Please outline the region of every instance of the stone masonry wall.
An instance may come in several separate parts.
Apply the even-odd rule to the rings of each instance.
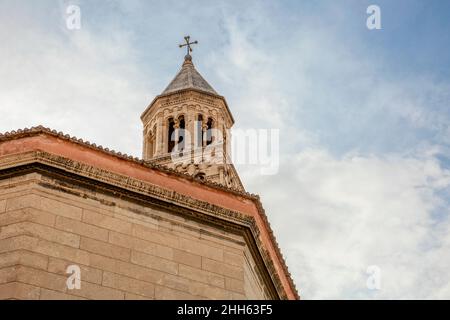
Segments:
[[[18,177],[0,180],[0,299],[228,299],[262,299],[267,297],[264,287],[255,272],[253,259],[249,253],[242,236],[228,233],[217,228],[190,220],[166,211],[148,207],[81,188],[66,186],[73,189],[71,194],[39,185],[42,181],[57,185],[57,180],[35,173]],[[69,274],[65,272],[69,265],[78,265],[81,270],[81,289],[68,290],[66,283]]]

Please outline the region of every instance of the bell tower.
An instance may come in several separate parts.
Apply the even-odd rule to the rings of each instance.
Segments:
[[[187,47],[187,53],[184,59],[181,69],[165,90],[153,100],[141,116],[143,124],[143,159],[148,162],[166,166],[179,172],[191,175],[198,179],[215,182],[227,187],[243,191],[244,189],[234,166],[231,162],[231,139],[230,130],[235,122],[224,97],[218,94],[194,67],[191,54],[192,50],[191,45],[199,43],[195,41],[190,43],[190,36],[185,38],[186,43],[179,47]]]

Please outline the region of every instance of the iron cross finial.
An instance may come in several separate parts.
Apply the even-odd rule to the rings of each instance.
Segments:
[[[190,42],[190,36],[185,36],[184,38],[186,42],[186,43],[178,46],[181,48],[186,46],[187,48],[187,54],[189,57],[190,53],[190,52],[194,51],[193,50],[191,47],[191,45],[196,44],[198,44],[198,41],[196,41]]]

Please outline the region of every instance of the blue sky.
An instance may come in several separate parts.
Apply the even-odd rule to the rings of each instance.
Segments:
[[[215,89],[227,98],[238,128],[278,128],[281,134],[281,166],[279,174],[262,177],[255,168],[241,166],[239,171],[248,190],[260,194],[300,291],[304,298],[450,298],[450,276],[446,275],[450,262],[449,212],[450,160],[450,2],[445,0],[345,1],[94,1],[20,1],[0,0],[0,37],[3,41],[0,53],[0,132],[41,124],[139,157],[141,150],[141,127],[139,116],[154,96],[161,92],[178,71],[185,53],[177,47],[187,33],[200,42],[193,52],[195,66]],[[383,288],[374,292],[366,288],[366,267],[379,264],[383,275]],[[82,29],[77,31],[67,30],[65,8],[70,4],[79,4],[82,14]],[[381,7],[382,30],[368,30],[366,9],[371,3]]]

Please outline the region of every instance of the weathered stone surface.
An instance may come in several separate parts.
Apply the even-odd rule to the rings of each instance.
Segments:
[[[134,237],[112,231],[109,234],[109,243],[126,248],[133,249],[133,250],[143,252],[149,254],[155,254],[157,245],[154,243]]]
[[[189,266],[181,265],[179,267],[179,275],[187,278],[192,280],[219,287],[224,288],[225,286],[225,278],[221,275],[207,271],[195,268]]]
[[[81,220],[82,212],[82,208],[74,206],[60,200],[57,200],[44,197],[40,197],[40,203],[38,209],[52,213],[56,215],[62,216],[76,220]]]
[[[92,300],[124,300],[126,294],[122,291],[114,289],[99,285],[94,284],[87,282],[82,282],[80,290],[75,289],[70,291],[71,294],[77,296]]]
[[[59,216],[56,219],[55,227],[58,229],[63,230],[68,232],[106,242],[108,241],[108,230],[104,229],[105,228],[100,228],[94,225],[88,224],[75,220]]]
[[[41,288],[34,286],[21,283],[17,282],[8,282],[10,283],[0,284],[0,299],[4,300],[5,299],[33,300],[38,300],[40,296],[40,292]]]
[[[9,267],[0,269],[0,284],[12,282],[17,280],[17,278],[18,266],[13,266]]]
[[[184,239],[180,239],[180,248],[185,251],[199,255],[203,257],[207,257],[211,259],[213,259],[217,261],[223,261],[223,250],[215,247],[210,246],[205,244],[200,241],[194,241],[190,239],[186,239],[182,238]]]
[[[89,282],[96,284],[102,284],[103,272],[102,270],[86,266],[80,264],[76,264],[70,261],[60,259],[52,258],[50,256],[48,264],[48,269],[47,267],[48,272],[59,274],[68,277],[67,273],[67,269],[69,266],[76,265],[80,268],[81,274],[81,280]]]
[[[80,249],[90,252],[102,255],[116,259],[126,261],[130,261],[131,250],[130,249],[117,246],[104,242],[88,238],[82,237],[80,247]]]
[[[4,253],[0,254],[0,268],[11,266],[19,265],[32,267],[38,269],[47,270],[48,262],[48,257],[46,256],[27,251],[23,250],[18,250],[16,251],[11,251]]]
[[[59,292],[42,288],[41,287],[40,296],[40,300],[86,300],[88,299],[77,296],[72,295]]]
[[[159,300],[199,300],[202,298],[198,296],[197,296],[184,292],[161,286],[156,286],[155,291],[155,298]]]
[[[83,215],[83,222],[96,226],[100,226],[106,229],[115,231],[126,234],[131,234],[132,224],[126,221],[108,216],[91,210],[84,210]]]
[[[153,269],[166,272],[172,274],[178,274],[178,264],[174,262],[165,259],[135,251],[133,251],[131,257],[131,262],[139,265],[147,267]]]
[[[54,226],[55,222],[55,215],[37,209],[31,208],[24,208],[20,209],[6,212],[4,214],[0,214],[0,226],[12,224],[22,222],[34,222],[43,225],[50,226]]]
[[[67,288],[67,277],[51,273],[44,271],[22,266],[17,266],[17,281],[24,283],[33,285],[37,287],[49,289],[55,291],[61,292],[65,292]]]
[[[139,212],[147,212],[151,209],[118,199],[114,205],[110,196],[93,193],[78,197],[55,189],[45,189],[40,186],[30,187],[26,190],[21,188],[18,194],[13,187],[6,193],[0,188],[0,245],[0,299],[43,299],[47,300],[68,299],[219,299],[258,298],[265,297],[257,290],[263,290],[252,266],[246,266],[245,252],[236,245],[236,241],[245,241],[234,234],[228,237],[226,231],[218,229],[216,235],[213,227],[178,216],[165,210],[160,217],[166,227],[161,227],[155,216],[159,211],[152,208],[152,218],[139,217]],[[68,290],[67,285],[67,267],[77,265],[81,272],[81,289]],[[97,205],[92,200],[87,197],[94,197],[98,199]],[[118,204],[122,208],[119,214],[116,210]],[[210,236],[201,238],[206,231]],[[123,208],[134,208],[128,211]],[[21,183],[28,181],[24,178]]]
[[[33,236],[42,239],[72,247],[78,248],[80,244],[80,236],[70,233],[60,231],[54,228],[30,222],[21,222],[1,227],[0,239],[23,235]]]
[[[229,290],[243,294],[245,293],[245,287],[244,280],[239,280],[227,277],[225,280],[225,286],[227,290]]]
[[[149,298],[144,296],[132,294],[127,292],[125,294],[125,300],[149,300]]]
[[[102,285],[107,287],[114,288],[133,294],[147,297],[153,299],[155,296],[155,285],[150,283],[137,280],[109,272],[104,272]]]
[[[171,247],[178,248],[179,246],[179,238],[171,233],[167,233],[147,228],[141,225],[133,225],[133,236],[142,239],[159,244],[166,245]]]
[[[225,264],[224,263],[213,260],[206,258],[202,258],[202,268],[205,270],[220,274],[225,276],[242,280],[244,277],[244,271],[242,267],[233,266]]]
[[[230,264],[234,266],[243,266],[244,262],[244,258],[243,253],[241,250],[240,254],[232,253],[228,251],[224,251],[224,256],[223,261],[228,264]]]

